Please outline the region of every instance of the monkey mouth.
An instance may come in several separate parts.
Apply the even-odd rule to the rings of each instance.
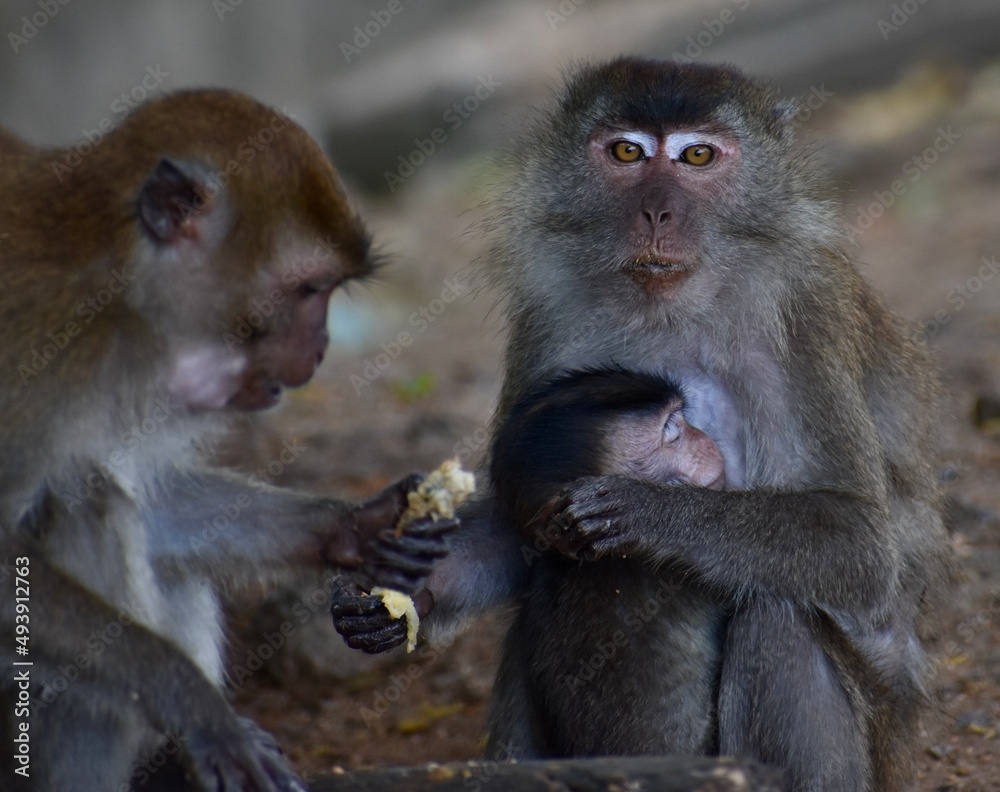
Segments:
[[[649,256],[642,256],[628,263],[627,270],[631,273],[643,273],[660,276],[667,276],[687,272],[689,268],[686,262],[678,259],[671,259]]]
[[[672,291],[691,271],[689,264],[683,260],[653,256],[642,256],[626,264],[625,271],[637,285],[652,294],[660,294]]]

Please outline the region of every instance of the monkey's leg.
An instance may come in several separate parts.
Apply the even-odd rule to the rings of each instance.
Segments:
[[[511,626],[505,639],[501,658],[491,698],[487,726],[486,758],[501,761],[552,756],[552,750],[545,738],[543,725],[527,680],[526,666],[529,662],[528,647],[520,619]]]
[[[141,755],[143,745],[154,745],[155,735],[140,719],[122,715],[102,706],[101,691],[79,679],[69,682],[66,674],[52,667],[33,650],[32,693],[36,700],[30,716],[31,752],[30,777],[26,779],[16,774],[5,775],[5,788],[12,791],[57,792],[64,790],[118,790]],[[6,703],[11,700],[6,689],[0,698]],[[45,686],[41,681],[46,678],[57,684]],[[76,669],[70,664],[64,664],[63,669]]]
[[[862,714],[856,712],[833,663],[800,613],[789,602],[766,597],[755,597],[736,610],[729,624],[723,660],[719,706],[720,754],[751,758],[783,768],[792,792],[858,792],[869,789],[870,772]]]

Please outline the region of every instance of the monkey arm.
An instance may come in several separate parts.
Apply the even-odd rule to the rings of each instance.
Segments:
[[[672,486],[616,476],[581,479],[568,489],[556,507],[553,522],[563,534],[555,543],[564,554],[582,558],[599,558],[607,554],[644,556],[655,563],[679,562],[690,567],[712,585],[737,600],[756,591],[854,613],[882,614],[896,595],[902,563],[900,548],[884,509],[860,495],[834,491],[782,492],[763,490],[719,491],[683,486]]]
[[[323,535],[353,534],[350,518],[352,506],[346,502],[304,494],[263,484],[251,485],[243,477],[224,470],[204,469],[193,471],[174,470],[160,478],[158,490],[147,505],[152,555],[161,563],[176,561],[213,574],[232,566],[237,569],[297,562],[318,562],[323,545]]]
[[[435,603],[427,621],[428,630],[432,638],[516,597],[528,583],[531,563],[542,554],[522,539],[514,526],[505,525],[500,520],[493,497],[482,497],[460,508],[462,528],[449,538],[449,554],[435,565],[426,583]]]
[[[272,738],[236,715],[214,684],[175,645],[135,622],[126,611],[119,611],[44,560],[44,553],[16,542],[6,545],[0,597],[0,625],[13,626],[15,618],[14,573],[15,558],[20,555],[30,560],[30,644],[27,659],[33,661],[32,676],[38,680],[71,667],[76,674],[69,690],[55,686],[60,695],[79,697],[85,685],[94,689],[101,706],[117,712],[138,711],[158,734],[178,738],[199,788],[272,792],[304,790],[287,765]],[[112,643],[97,641],[94,636],[111,634],[109,627],[120,628]]]
[[[406,495],[422,478],[410,475],[362,504],[302,493],[263,484],[250,484],[242,477],[226,470],[205,469],[194,472],[174,471],[160,481],[160,490],[148,506],[152,553],[160,565],[178,564],[213,575],[272,569],[281,565],[326,564],[348,568],[370,565],[379,585],[403,585],[395,577],[423,581],[435,560],[447,552],[444,536],[458,525],[457,521],[424,519],[409,524],[401,536],[395,536],[394,528],[406,504]]]

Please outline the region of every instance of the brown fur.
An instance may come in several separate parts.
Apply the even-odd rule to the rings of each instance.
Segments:
[[[371,271],[368,238],[329,163],[311,138],[290,119],[242,95],[225,91],[188,91],[141,106],[72,167],[68,149],[37,150],[5,134],[0,139],[0,264],[6,280],[0,295],[0,447],[0,531],[5,549],[0,623],[12,633],[16,617],[13,568],[31,565],[32,789],[114,789],[130,781],[131,767],[167,739],[178,740],[186,778],[170,788],[287,791],[302,789],[270,738],[234,714],[222,694],[223,628],[215,584],[330,565],[377,564],[385,584],[403,588],[426,573],[454,522],[432,527],[424,520],[397,539],[392,531],[414,479],[403,481],[364,505],[288,491],[201,463],[200,449],[237,409],[261,409],[310,377],[325,348],[327,300],[338,284]],[[0,677],[6,739],[10,738],[15,687],[8,674]],[[95,654],[91,638],[113,625],[121,629],[112,647]],[[59,693],[42,707],[36,697],[54,689]],[[1,651],[10,669],[12,645]],[[3,765],[4,778],[19,778]]]

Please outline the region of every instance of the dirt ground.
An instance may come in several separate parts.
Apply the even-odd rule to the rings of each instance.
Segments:
[[[900,314],[923,323],[948,385],[940,470],[947,487],[953,539],[961,570],[929,645],[938,670],[919,740],[919,790],[999,790],[1000,773],[1000,420],[985,420],[990,400],[1000,397],[1000,262],[1000,65],[971,74],[927,63],[875,95],[834,97],[803,122],[829,154],[836,182],[845,188],[845,214],[863,269]],[[272,465],[279,482],[361,496],[414,469],[428,469],[454,453],[473,464],[479,457],[498,384],[499,324],[492,297],[466,271],[484,243],[472,226],[489,183],[489,161],[473,159],[437,170],[429,165],[396,204],[363,206],[377,236],[397,261],[379,285],[357,289],[333,331],[339,343],[318,379],[255,427],[242,427],[228,453],[256,466]],[[449,647],[422,647],[409,657],[401,650],[373,661],[343,648],[328,621],[323,581],[294,592],[270,593],[264,609],[236,611],[232,656],[233,696],[240,710],[273,731],[301,773],[474,758],[478,755],[502,618],[493,616],[464,633]],[[281,621],[294,623],[287,641],[267,643]],[[302,625],[290,615],[298,612],[314,617]],[[277,462],[290,447],[294,461]],[[976,401],[985,415],[974,421]]]

